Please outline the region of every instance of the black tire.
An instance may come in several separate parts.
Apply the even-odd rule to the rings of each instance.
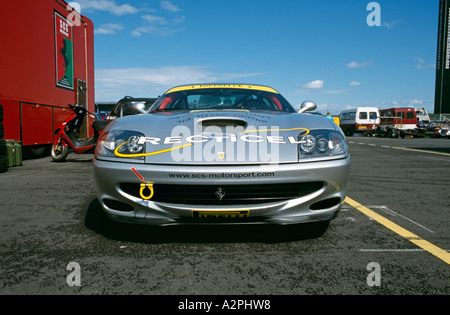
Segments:
[[[3,138],[4,138],[4,124],[0,122],[0,139]]]
[[[117,234],[121,226],[123,227],[126,226],[116,222],[110,220],[105,212],[102,208],[100,203],[98,199],[94,199],[90,204],[86,213],[85,218],[85,226],[90,229],[98,233],[111,238],[117,237]],[[133,231],[137,231],[136,230],[133,226]]]
[[[353,136],[354,134],[353,128],[349,127],[350,128],[347,128],[345,133],[347,137],[348,136]]]
[[[377,127],[376,132],[376,136],[382,138],[380,137],[385,137],[385,135],[381,128],[379,127]]]
[[[38,157],[43,157],[46,153],[46,151],[48,156],[48,146],[44,145],[38,145],[36,146],[32,146],[29,148],[33,157],[40,158]]]
[[[6,156],[7,150],[7,143],[5,139],[1,139],[0,137],[0,156]]]
[[[399,134],[397,130],[389,129],[387,131],[387,137],[390,138],[398,138],[399,136]]]
[[[52,145],[51,150],[51,156],[54,162],[64,162],[67,157],[69,153],[69,148],[61,144],[61,150],[59,151],[57,151],[54,145]]]
[[[4,105],[0,104],[0,123],[2,123],[4,118],[4,113],[3,106]]]

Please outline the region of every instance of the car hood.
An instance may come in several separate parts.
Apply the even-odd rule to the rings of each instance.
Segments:
[[[289,163],[298,162],[298,137],[318,128],[336,130],[337,126],[324,116],[309,114],[292,113],[284,112],[232,110],[206,110],[204,111],[171,111],[125,117],[116,119],[109,129],[136,131],[145,136],[145,163],[158,164],[199,165],[231,165],[254,164]]]

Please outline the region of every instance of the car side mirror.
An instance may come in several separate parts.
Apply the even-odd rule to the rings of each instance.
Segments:
[[[315,102],[311,101],[304,101],[301,105],[299,111],[298,109],[298,113],[303,113],[309,111],[315,110],[317,108],[317,104]]]
[[[139,114],[144,114],[146,113],[145,108],[145,104],[141,102],[137,103],[132,103],[131,106],[131,110],[136,113]]]

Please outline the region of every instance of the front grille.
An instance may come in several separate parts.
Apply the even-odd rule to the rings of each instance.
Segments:
[[[306,182],[302,183],[269,184],[247,185],[187,185],[153,184],[154,194],[151,201],[178,204],[203,205],[246,205],[266,203],[284,201],[304,196],[319,190],[324,187],[324,182]],[[126,193],[139,198],[140,184],[132,183],[122,183],[119,188]]]

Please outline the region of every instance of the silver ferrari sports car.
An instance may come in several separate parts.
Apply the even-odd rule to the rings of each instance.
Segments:
[[[99,201],[108,218],[114,221],[155,225],[161,226],[183,224],[274,224],[278,225],[315,222],[322,222],[325,227],[337,215],[346,195],[346,187],[350,166],[350,158],[345,137],[338,126],[324,116],[305,113],[316,108],[315,103],[306,101],[296,110],[275,90],[267,86],[236,84],[198,84],[172,87],[148,109],[138,103],[134,104],[132,110],[137,114],[113,120],[103,131],[97,143],[94,160],[94,175]]]

